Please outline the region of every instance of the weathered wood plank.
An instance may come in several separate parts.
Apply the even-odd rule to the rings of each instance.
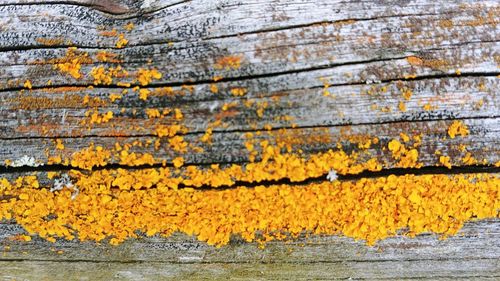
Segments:
[[[41,90],[21,93],[11,92],[2,93],[0,100],[4,106],[0,111],[0,138],[11,138],[51,136],[63,137],[68,136],[105,135],[153,135],[157,125],[175,123],[185,126],[190,133],[204,132],[210,124],[219,121],[226,125],[216,127],[213,131],[261,130],[269,125],[273,128],[288,127],[307,127],[331,125],[349,125],[420,120],[435,120],[474,117],[497,117],[500,97],[496,92],[500,83],[497,77],[470,77],[397,81],[372,85],[367,84],[324,87],[319,78],[329,79],[346,73],[319,71],[303,75],[287,75],[270,79],[259,79],[245,83],[225,83],[220,86],[221,95],[211,94],[208,83],[196,89],[194,93],[176,88],[177,96],[162,94],[163,89],[157,89],[157,94],[152,93],[147,102],[140,99],[138,93],[130,92],[124,95],[122,99],[111,102],[109,96],[122,91],[111,89],[87,90],[62,88],[56,92]],[[91,118],[84,114],[95,112],[93,103],[85,105],[83,101],[85,96],[102,100],[99,113],[113,112],[113,118],[107,123],[80,125]],[[180,109],[184,116],[183,120],[175,120],[172,113],[161,119],[150,118],[145,112],[149,109],[167,110]],[[245,97],[233,97],[230,91],[235,88],[251,89]],[[330,96],[324,96],[326,89]],[[297,81],[291,84],[285,81]],[[284,123],[283,118],[289,119]]]
[[[112,280],[116,279],[133,280],[147,280],[161,278],[217,279],[222,278],[243,278],[285,279],[291,274],[298,279],[341,279],[350,278],[370,279],[443,278],[496,278],[500,277],[498,220],[468,223],[458,235],[441,241],[432,235],[421,235],[414,238],[395,237],[379,242],[376,247],[366,247],[360,242],[355,242],[351,239],[338,237],[316,237],[304,238],[284,244],[280,242],[271,242],[260,251],[255,244],[241,243],[236,239],[228,246],[217,249],[183,235],[176,235],[170,238],[150,238],[128,241],[118,246],[100,245],[60,241],[51,243],[37,239],[22,243],[9,240],[8,236],[23,233],[19,227],[11,225],[1,225],[3,235],[0,239],[5,248],[0,263],[2,267],[1,274],[2,278],[14,277],[29,280],[38,280],[42,277],[58,280],[77,279],[86,277],[92,280]]]
[[[475,71],[497,71],[494,67],[489,70],[479,68],[480,62],[491,61],[498,53],[495,43],[498,39],[498,26],[494,13],[486,20],[488,13],[498,8],[487,0],[483,6],[468,7],[463,1],[460,9],[450,3],[449,7],[441,6],[442,12],[411,16],[402,11],[396,12],[394,17],[378,16],[369,19],[337,24],[327,21],[325,25],[298,24],[296,28],[239,36],[220,35],[215,38],[201,41],[181,41],[171,46],[165,43],[175,39],[166,38],[174,32],[185,33],[191,39],[191,34],[170,16],[158,15],[158,21],[172,21],[177,25],[175,29],[165,26],[153,19],[139,22],[129,35],[130,47],[116,51],[131,71],[151,59],[155,61],[155,66],[166,76],[159,82],[176,83],[205,80],[211,80],[213,76],[232,77],[246,76],[324,67],[331,65],[384,59],[389,60],[417,54],[421,54],[431,59],[435,57],[434,66],[438,73],[447,68],[453,73],[456,69],[474,65]],[[30,41],[36,41],[35,35],[39,38],[67,38],[62,35],[57,35],[58,30],[70,34],[77,34],[84,43],[73,43],[77,46],[91,47],[87,42],[98,45],[102,42],[109,42],[102,47],[112,48],[116,44],[117,36],[100,36],[96,27],[101,25],[122,27],[122,22],[117,24],[108,19],[99,21],[90,16],[86,19],[77,18],[78,22],[92,20],[95,28],[77,27],[70,24],[79,12],[66,12],[68,16],[52,22],[57,28],[44,25],[19,29],[18,21],[12,21],[12,34],[7,24],[4,43],[15,42],[19,45],[30,44],[21,42],[20,33]],[[39,66],[33,71],[13,65],[5,79],[33,79],[33,86],[43,86],[50,78],[55,85],[88,82],[88,77],[76,82],[54,74],[50,66]],[[189,31],[209,30],[208,26],[221,24],[230,25],[223,29],[211,27],[215,32],[240,28],[236,20],[224,18],[232,13],[215,11],[218,21],[212,22],[210,15],[205,14],[194,19],[202,22],[198,28],[191,18],[192,14],[183,10],[173,13],[182,14],[184,19],[189,21]],[[65,49],[53,50],[49,49],[26,51],[18,51],[2,53],[3,60],[12,65],[13,57],[17,64],[25,64],[35,59],[45,60],[64,56]],[[243,60],[240,71],[218,70],[214,68],[218,58],[226,55],[241,56]],[[367,3],[365,8],[355,7],[360,4],[347,2],[352,13],[388,13],[398,8],[372,7],[373,3]],[[433,55],[439,49],[467,48],[467,44],[482,44],[481,48],[473,48],[473,54],[464,50],[454,52],[450,57]],[[298,18],[297,12],[310,6],[298,3],[292,10],[293,16],[284,14],[284,18]],[[324,9],[317,16],[321,16],[325,9],[336,3],[327,2],[312,9]],[[451,24],[443,24],[442,14],[452,13]],[[33,20],[25,24],[42,24],[45,20]],[[198,5],[199,1],[192,1],[181,5]],[[203,5],[195,9],[210,10],[210,6]],[[99,50],[89,49],[91,57]],[[254,24],[242,23],[242,25],[255,28]],[[265,13],[262,17],[269,18],[273,13]],[[239,11],[243,7],[228,6]],[[16,17],[22,17],[23,11],[8,11],[21,13]],[[61,28],[61,21],[70,27]],[[49,30],[56,34],[42,35]],[[162,32],[148,23],[161,27]],[[133,43],[134,40],[150,40],[143,42]],[[382,76],[374,78],[383,80]],[[151,43],[156,45],[146,46]]]
[[[440,164],[439,155],[450,156],[451,173],[481,171],[498,172],[500,124],[499,68],[500,64],[500,6],[498,1],[373,1],[216,1],[200,0],[102,1],[80,0],[57,1],[8,0],[0,3],[0,176],[10,180],[35,173],[42,188],[52,187],[47,171],[64,171],[66,166],[49,164],[49,156],[62,156],[62,162],[92,144],[113,150],[116,143],[133,144],[130,152],[153,155],[155,167],[171,166],[175,157],[184,156],[185,164],[204,169],[213,163],[247,165],[252,157],[245,144],[251,132],[255,141],[288,142],[291,152],[306,157],[332,149],[355,153],[360,163],[374,157],[385,171],[370,176],[379,176],[401,166],[388,149],[389,140],[404,139],[399,133],[422,137],[417,147],[419,163],[428,168],[423,173],[444,172],[431,167]],[[88,242],[58,241],[52,244],[35,236],[30,243],[15,240],[24,230],[11,222],[0,222],[0,243],[4,250],[0,262],[0,279],[98,280],[205,279],[314,279],[500,279],[500,223],[498,219],[467,223],[460,234],[443,241],[430,233],[411,238],[399,236],[381,241],[373,248],[344,237],[324,236],[302,237],[289,242],[270,242],[263,250],[234,236],[228,246],[217,249],[181,234],[166,238],[153,237],[130,240],[116,247]],[[175,152],[168,144],[169,138],[157,138],[157,125],[182,125],[186,130],[179,133],[191,147],[184,153]],[[80,79],[54,67],[70,51],[90,57],[81,62]],[[119,65],[130,73],[106,83],[96,81],[90,73],[98,67],[115,67]],[[94,110],[113,113],[113,118],[100,124],[82,124]],[[184,117],[149,118],[145,109],[171,110],[180,109]],[[45,166],[6,167],[6,160],[16,160],[29,155]],[[136,74],[141,69],[158,69],[162,77],[141,85]],[[461,120],[470,131],[467,135],[450,138],[447,129],[455,120]],[[114,155],[104,168],[115,169],[126,166]],[[130,88],[137,85],[151,92],[146,101]],[[213,129],[211,144],[201,140],[208,128]],[[463,158],[467,153],[478,161],[476,167]],[[221,65],[221,59],[235,59],[234,65]],[[114,101],[112,95],[127,90],[122,98]],[[379,142],[364,147],[363,141],[375,139]],[[56,138],[63,142],[64,148],[56,148]],[[112,55],[111,61],[102,58],[104,52]],[[235,88],[244,89],[244,94],[231,92]],[[186,166],[173,172],[183,174]],[[151,145],[159,139],[158,149]],[[398,173],[416,171],[399,169]]]
[[[429,280],[455,280],[459,279],[470,280],[494,280],[499,277],[498,266],[498,260],[446,260],[444,261],[403,261],[371,262],[363,263],[355,262],[298,264],[292,263],[280,264],[272,263],[268,264],[264,263],[253,264],[247,263],[174,264],[168,263],[150,262],[146,264],[140,263],[104,263],[88,262],[82,263],[34,261],[8,262],[0,262],[0,265],[6,273],[0,273],[5,280],[11,280],[19,278],[26,280],[156,280],[218,280],[222,279],[239,280],[288,280],[292,275],[294,280],[344,280],[348,279],[387,280]]]
[[[246,148],[245,143],[251,140],[258,144],[261,140],[268,140],[273,144],[281,142],[289,143],[293,153],[301,149],[304,157],[330,149],[338,150],[337,144],[341,144],[343,149],[350,154],[357,153],[359,163],[375,158],[381,164],[383,169],[387,169],[400,167],[399,162],[386,147],[391,140],[400,138],[402,132],[410,137],[421,136],[421,141],[417,149],[419,153],[418,162],[425,166],[443,165],[439,162],[440,155],[448,155],[453,166],[467,165],[463,159],[468,152],[477,160],[477,164],[492,165],[500,161],[499,142],[498,138],[500,126],[498,118],[463,119],[463,123],[469,128],[470,134],[464,137],[449,138],[447,130],[452,121],[409,122],[367,125],[300,129],[289,128],[286,132],[276,131],[266,131],[249,139],[244,132],[213,132],[211,145],[200,140],[204,133],[185,135],[185,141],[195,147],[201,147],[203,151],[193,151],[189,153],[175,152],[164,138],[157,150],[153,144],[158,138],[154,136],[144,137],[109,137],[69,138],[63,140],[64,151],[57,149],[55,140],[46,139],[10,139],[0,140],[0,163],[4,164],[6,160],[16,161],[26,155],[33,157],[38,164],[48,164],[49,157],[60,156],[63,163],[71,160],[73,154],[89,147],[93,143],[113,152],[108,164],[120,164],[120,152],[115,150],[115,143],[125,144],[142,143],[131,147],[130,152],[141,154],[151,154],[155,159],[154,163],[160,164],[164,161],[171,162],[175,157],[184,156],[186,165],[233,164],[244,164],[250,162],[250,153]],[[379,143],[373,144],[368,148],[360,148],[359,144],[378,137]],[[262,155],[257,153],[255,161],[260,161]],[[256,151],[261,148],[256,144]],[[10,177],[6,173],[1,176]]]
[[[368,247],[363,242],[339,236],[322,236],[300,237],[293,241],[283,242],[272,241],[267,243],[264,249],[259,249],[257,244],[245,242],[235,236],[229,245],[219,248],[214,247],[182,234],[176,234],[168,238],[153,237],[128,240],[117,246],[112,246],[106,243],[83,242],[59,240],[53,243],[35,237],[31,242],[17,242],[10,238],[25,232],[19,225],[0,223],[1,234],[0,244],[4,246],[0,261],[34,260],[57,261],[135,262],[208,263],[222,263],[226,262],[239,263],[310,263],[314,262],[337,263],[348,261],[386,262],[399,260],[404,261],[418,261],[457,260],[486,260],[491,261],[500,258],[500,242],[499,219],[494,219],[467,223],[456,236],[441,240],[435,235],[419,235],[414,238],[400,236],[388,238],[378,242],[374,247]],[[498,263],[496,270],[500,270]]]

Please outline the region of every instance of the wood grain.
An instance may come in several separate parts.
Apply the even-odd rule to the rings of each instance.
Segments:
[[[156,168],[182,155],[168,147],[167,139],[158,138],[155,131],[158,125],[179,124],[187,129],[181,134],[188,143],[203,150],[184,153],[186,164],[204,168],[211,164],[248,164],[250,160],[245,145],[247,133],[254,133],[256,140],[291,141],[293,153],[300,151],[304,157],[340,147],[347,152],[359,154],[359,161],[375,158],[383,165],[380,175],[393,171],[404,172],[386,148],[389,141],[399,138],[401,133],[422,136],[418,160],[425,168],[422,173],[449,173],[440,166],[438,152],[451,157],[452,173],[483,171],[498,173],[500,157],[500,5],[498,1],[448,0],[385,1],[181,0],[102,1],[84,0],[8,0],[0,2],[0,178],[14,180],[20,176],[35,174],[43,186],[50,187],[55,183],[47,178],[47,171],[62,171],[72,167],[49,164],[49,156],[60,154],[64,160],[93,143],[112,150],[116,142],[125,143],[162,141],[159,149],[149,146],[133,146],[130,151],[154,155]],[[98,280],[243,279],[282,280],[381,279],[385,280],[432,279],[496,280],[500,278],[500,221],[496,219],[468,223],[457,236],[442,241],[430,233],[411,238],[399,236],[382,241],[373,248],[345,237],[317,236],[286,242],[271,242],[263,249],[234,237],[228,246],[217,249],[182,234],[166,238],[153,237],[127,241],[119,246],[59,240],[53,244],[38,238],[23,243],[10,239],[24,231],[12,221],[0,223],[0,244],[3,248],[0,264],[0,280]],[[91,59],[81,66],[82,77],[77,79],[58,70],[55,62],[66,55],[70,46]],[[139,70],[155,68],[164,76],[145,86],[151,93],[146,102],[131,88],[140,84],[133,77]],[[97,67],[115,67],[120,65],[132,75],[97,86],[90,72]],[[175,109],[183,111],[184,119],[147,117],[146,109]],[[113,112],[113,118],[107,123],[84,126],[88,112],[97,109],[100,113]],[[467,136],[450,139],[446,130],[455,119],[462,122],[471,130]],[[41,166],[8,167],[5,161],[18,159],[26,155],[34,158]],[[241,63],[239,67],[219,67],[217,62],[226,57],[238,57]],[[377,137],[380,142],[365,149],[360,148],[356,140]],[[130,168],[112,157],[106,169]],[[99,62],[98,57],[103,51],[114,54],[115,61]],[[463,157],[467,152],[480,162],[474,166],[464,164]],[[209,127],[213,129],[211,144],[200,140]],[[129,40],[123,49],[117,46],[118,34]],[[110,95],[126,91],[121,99],[112,102]],[[236,96],[230,92],[236,88],[246,89],[244,95]],[[64,142],[64,152],[56,149],[55,139]],[[87,98],[101,100],[96,104],[82,102]],[[130,87],[117,82],[131,82]]]

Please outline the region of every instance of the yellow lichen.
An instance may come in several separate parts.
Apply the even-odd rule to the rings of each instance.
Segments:
[[[122,33],[118,35],[118,41],[116,42],[116,46],[117,48],[121,48],[125,47],[128,43],[129,42],[125,37],[123,33]]]
[[[108,162],[111,155],[111,152],[105,149],[101,146],[95,146],[92,144],[87,148],[72,154],[71,166],[89,170],[93,167],[100,166],[105,166]]]
[[[151,70],[141,68],[141,69],[138,70],[136,75],[137,79],[137,80],[142,86],[146,86],[152,82],[154,78],[155,79],[158,80],[161,79],[162,75],[162,74],[155,69],[149,69]]]
[[[232,69],[236,69],[240,68],[241,64],[241,60],[242,60],[240,56],[228,56],[220,58],[216,61],[215,68],[218,69],[225,69],[227,70]]]
[[[26,80],[23,86],[26,88],[31,89],[32,89],[32,85],[30,80]]]
[[[247,90],[244,88],[235,88],[231,89],[231,94],[234,96],[244,96],[246,94]]]
[[[449,126],[448,131],[448,135],[453,139],[458,135],[462,136],[463,137],[467,136],[469,133],[468,127],[461,121],[453,121],[453,123]]]
[[[47,61],[48,62],[38,62],[42,64],[49,63],[54,64],[54,68],[59,70],[60,72],[71,75],[74,79],[79,79],[83,76],[80,72],[82,64],[89,64],[93,62],[89,57],[88,53],[78,51],[76,47],[70,47],[67,51],[65,57]]]
[[[165,185],[162,179],[172,174],[170,170],[163,168],[159,170],[141,170],[132,176],[128,175],[129,171],[121,169],[113,171],[95,171],[100,175],[97,179],[75,171],[75,185],[81,187],[80,194],[73,199],[68,188],[52,193],[46,188],[34,188],[0,179],[0,197],[8,191],[10,199],[0,201],[0,219],[14,219],[31,233],[53,242],[57,238],[101,241],[107,239],[112,244],[117,244],[142,232],[149,236],[156,235],[169,236],[175,232],[184,232],[210,244],[220,246],[228,243],[232,235],[240,235],[244,240],[261,242],[290,239],[304,233],[311,234],[343,235],[364,240],[370,245],[401,232],[409,236],[430,232],[438,233],[443,237],[455,234],[467,220],[498,218],[500,183],[498,176],[485,174],[453,175],[414,175],[394,176],[348,181],[323,182],[305,185],[282,185],[258,186],[254,188],[239,187],[226,190],[205,190],[160,188]]]
[[[452,166],[450,162],[450,157],[448,156],[440,156],[439,158],[439,162],[444,166],[450,169],[452,168]]]
[[[175,157],[177,158],[173,159],[172,164],[173,162],[174,167],[178,168],[182,166],[183,166],[184,162],[184,161],[183,157]]]

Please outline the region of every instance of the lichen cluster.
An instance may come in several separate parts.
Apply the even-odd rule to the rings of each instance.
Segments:
[[[11,183],[4,179],[0,181],[1,195],[3,199],[0,203],[0,219],[14,219],[31,234],[37,234],[50,241],[60,238],[101,241],[107,239],[113,244],[144,234],[148,236],[157,234],[168,236],[177,231],[197,236],[200,240],[219,246],[228,243],[232,235],[239,235],[247,241],[265,242],[274,239],[284,240],[302,234],[340,234],[363,240],[370,244],[399,232],[411,235],[427,232],[439,233],[444,237],[456,233],[467,220],[497,217],[500,206],[500,178],[494,175],[478,174],[449,176],[445,175],[420,175],[392,176],[351,181],[322,182],[305,185],[284,185],[258,186],[254,188],[240,187],[223,190],[198,190],[187,188],[178,190],[159,188],[151,184],[150,178],[162,176],[151,171],[140,171],[136,175],[140,189],[130,188],[115,188],[105,173],[82,178],[77,183],[84,189],[72,200],[72,190],[66,189],[54,193],[41,186],[31,177]],[[134,182],[126,180],[123,184]]]
[[[401,233],[409,235],[432,232],[446,236],[455,234],[467,220],[499,217],[500,178],[495,174],[441,175],[407,175],[347,180],[343,177],[368,171],[375,172],[387,167],[419,169],[423,166],[419,158],[423,137],[421,132],[401,133],[394,138],[340,132],[341,138],[335,142],[331,140],[331,133],[318,128],[300,136],[297,130],[277,129],[271,124],[257,125],[249,123],[252,132],[242,133],[240,142],[244,163],[195,165],[197,156],[214,144],[214,130],[228,127],[238,107],[243,108],[255,119],[263,119],[271,104],[280,98],[256,100],[250,98],[254,93],[243,87],[219,88],[217,83],[224,77],[214,76],[208,87],[209,95],[226,95],[232,102],[211,104],[206,110],[214,116],[196,142],[187,135],[185,112],[180,103],[162,108],[148,103],[152,98],[181,96],[194,93],[194,85],[182,85],[178,91],[170,87],[150,87],[166,77],[153,67],[143,67],[132,70],[119,66],[123,58],[112,52],[100,51],[94,56],[71,47],[63,58],[35,62],[39,64],[51,64],[54,70],[70,79],[86,79],[90,89],[115,85],[120,89],[107,95],[82,96],[86,87],[60,88],[65,94],[64,99],[46,99],[24,95],[18,105],[24,109],[35,109],[67,106],[85,108],[80,119],[70,125],[81,129],[110,128],[111,137],[126,136],[106,144],[87,143],[86,147],[73,148],[63,139],[55,139],[51,148],[47,147],[45,164],[31,157],[5,160],[5,166],[19,167],[57,164],[66,166],[67,171],[42,173],[20,177],[14,180],[0,179],[0,219],[14,220],[29,232],[21,238],[28,241],[34,234],[53,242],[58,238],[103,241],[116,244],[133,237],[157,235],[168,236],[175,232],[183,232],[216,246],[226,245],[234,234],[248,241],[266,242],[273,239],[284,240],[303,234],[341,234],[373,244],[378,240]],[[450,168],[456,164],[474,165],[479,163],[463,144],[458,148],[462,156],[453,158],[435,150],[435,164]],[[225,56],[214,59],[213,69],[221,72],[239,69],[244,63],[244,56]],[[130,43],[124,34],[133,30],[134,24],[126,24],[121,30],[101,31],[100,36],[115,38],[116,49],[127,48]],[[467,124],[455,121],[442,131],[444,139],[466,138],[470,132]],[[119,131],[120,118],[137,133],[149,135],[143,140],[127,140],[127,134]],[[397,108],[404,113],[413,93],[411,89],[397,85],[402,99]],[[408,57],[407,62],[413,66],[434,66],[437,62],[426,61],[417,57]],[[321,79],[323,86],[320,93],[324,98],[334,98],[328,79]],[[274,121],[295,128],[294,116],[275,116]],[[386,85],[371,87],[362,94],[371,95],[388,92]],[[130,109],[122,106],[132,93],[141,105]],[[146,123],[135,125],[126,116],[142,115]],[[26,79],[23,91],[33,91],[33,83]],[[329,145],[303,152],[301,148],[314,145]],[[372,109],[390,113],[391,108],[379,108],[374,104]],[[424,104],[423,110],[435,109],[431,104]],[[47,93],[55,93],[58,88],[49,88]],[[118,164],[118,168],[110,168],[108,164]],[[149,152],[137,152],[138,147]]]

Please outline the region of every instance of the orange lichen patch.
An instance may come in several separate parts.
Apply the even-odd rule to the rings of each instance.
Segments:
[[[184,84],[185,85],[181,85],[181,90],[185,90],[189,93],[194,93],[195,89],[196,88],[192,85],[188,85]]]
[[[32,89],[32,84],[30,80],[26,80],[23,86],[28,89]]]
[[[177,134],[177,133],[182,131],[182,129],[180,125],[173,125],[169,126],[163,125],[158,125],[155,129],[156,135],[159,137],[172,137]]]
[[[392,139],[388,144],[388,148],[391,152],[394,159],[399,160],[397,165],[406,168],[415,167],[419,168],[423,165],[417,162],[418,160],[418,151],[414,148],[408,149],[396,139]]]
[[[403,90],[401,91],[403,96],[405,100],[410,100],[412,95],[413,95],[413,91],[412,93],[411,89],[404,87],[406,88],[401,89]]]
[[[109,31],[103,30],[99,32],[99,35],[107,37],[114,37],[118,36],[118,32],[117,32],[116,28],[113,28],[113,29]]]
[[[146,114],[148,117],[149,118],[158,118],[162,117],[162,115],[158,109],[146,109]]]
[[[81,123],[82,125],[89,124],[89,125],[94,124],[108,123],[113,117],[113,113],[112,111],[108,111],[105,113],[99,114],[99,112],[97,109],[93,109],[85,112],[85,117],[87,117],[87,119],[82,120]]]
[[[449,169],[451,169],[452,166],[450,162],[450,157],[448,156],[440,156],[439,159],[439,161],[441,164]]]
[[[60,150],[64,150],[65,147],[64,144],[63,144],[61,139],[56,139],[56,149]]]
[[[135,26],[134,23],[130,22],[123,26],[124,29],[130,32],[131,31],[133,30]]]
[[[228,56],[224,57],[217,59],[215,66],[216,69],[224,69],[228,70],[232,69],[234,70],[240,68],[242,59],[241,56]]]
[[[163,87],[159,88],[155,88],[153,94],[156,96],[171,96],[180,95],[184,95],[184,91],[176,91],[171,87]]]
[[[175,108],[174,111],[174,118],[177,120],[181,120],[183,119],[183,115],[181,110],[177,108]]]
[[[87,87],[71,86],[61,86],[63,87],[45,88],[41,88],[41,90],[47,93],[59,93],[76,92],[83,91],[87,89]]]
[[[71,166],[89,170],[93,167],[101,166],[105,166],[108,162],[111,156],[111,151],[107,150],[100,146],[94,146],[92,143],[89,147],[81,150],[72,154],[70,162]]]
[[[175,151],[183,153],[187,151],[187,146],[189,145],[185,142],[183,137],[181,136],[174,136],[168,140],[170,147]]]
[[[64,39],[62,38],[36,38],[35,40],[39,43],[46,46],[53,46],[60,45],[64,44]]]
[[[423,65],[423,60],[421,58],[414,56],[410,56],[406,58],[408,63],[411,65],[415,66],[419,66]]]
[[[117,41],[115,46],[118,48],[122,48],[126,46],[128,43],[129,42],[125,37],[123,33],[120,33],[118,36],[118,41]]]
[[[172,162],[174,166],[174,167],[179,168],[184,165],[184,158],[182,157],[177,157],[175,158],[174,158]]]
[[[119,156],[120,160],[120,164],[124,165],[133,166],[138,166],[148,164],[148,165],[152,165],[156,162],[154,158],[151,154],[147,153],[141,154],[133,152],[129,153],[129,151],[124,149],[123,151],[122,149]]]
[[[118,55],[107,51],[98,51],[96,55],[96,59],[101,62],[120,63],[123,61],[118,59],[117,60]]]
[[[246,94],[247,90],[244,88],[232,88],[231,90],[231,94],[234,96],[238,97],[239,96],[244,96]]]
[[[115,101],[120,99],[124,96],[122,94],[110,93],[109,98],[111,102],[115,102]]]
[[[453,26],[453,21],[448,19],[444,19],[446,20],[440,20],[438,23],[438,24],[441,28],[445,28],[448,29],[453,28],[454,24]]]
[[[148,96],[151,92],[151,91],[145,88],[141,88],[143,89],[139,89],[139,98],[142,100],[146,101],[148,97]]]
[[[145,86],[151,83],[153,80],[154,79],[158,80],[161,79],[162,75],[162,74],[155,69],[147,70],[149,69],[142,69],[142,68],[138,70],[136,76],[138,82],[143,86]]]
[[[213,84],[210,84],[210,91],[215,94],[218,93],[218,88],[216,84],[215,83],[211,83]]]
[[[45,61],[36,61],[32,64],[53,64],[55,69],[59,70],[61,73],[70,74],[73,78],[78,79],[82,77],[82,74],[80,73],[81,65],[84,64],[88,64],[93,63],[88,54],[89,53],[78,51],[76,47],[69,47],[66,52],[65,57],[61,58],[53,59]]]
[[[399,110],[403,112],[406,112],[407,109],[405,103],[403,102],[399,102],[398,107]]]
[[[161,180],[170,173],[167,169],[157,172],[148,169],[135,173],[135,177],[127,176],[128,171],[122,170],[116,171],[112,177],[103,175],[98,179],[91,179],[80,173],[76,184],[81,190],[79,195],[71,200],[71,191],[66,188],[60,191],[52,192],[44,188],[22,187],[0,179],[0,195],[8,194],[16,198],[0,201],[0,219],[14,219],[31,234],[53,241],[57,238],[101,241],[107,239],[113,245],[132,237],[137,237],[137,231],[152,235],[168,236],[175,232],[184,232],[210,244],[220,246],[227,244],[232,235],[239,235],[247,241],[264,242],[273,239],[289,239],[304,233],[334,235],[342,234],[357,239],[364,239],[370,246],[377,241],[394,235],[404,229],[404,234],[411,236],[427,232],[433,232],[445,237],[456,234],[466,221],[498,217],[500,182],[499,176],[483,174],[457,175],[419,175],[392,176],[354,181],[336,181],[294,186],[284,185],[259,186],[255,188],[238,187],[234,189],[224,190],[197,191],[189,188],[174,190],[167,188],[145,188],[149,186],[166,186]],[[99,187],[119,186],[113,189]]]
[[[105,104],[108,104],[98,97],[91,97],[87,95],[85,96],[84,96],[82,101],[82,105],[93,107],[97,107],[107,105]]]
[[[205,131],[204,135],[200,138],[201,141],[205,143],[211,143],[212,141],[212,136],[213,128],[209,127],[205,130]]]
[[[472,155],[470,152],[467,152],[465,156],[462,158],[462,162],[467,165],[476,165],[478,162]]]
[[[469,134],[469,130],[467,126],[460,121],[453,121],[453,123],[449,126],[448,131],[448,135],[453,139],[458,135],[462,136],[463,137],[467,136]]]
[[[421,107],[423,108],[421,109],[428,111],[437,109],[437,106],[432,106],[431,104],[427,103]]]
[[[113,78],[117,77],[120,78],[126,77],[128,76],[128,72],[120,67],[119,65],[115,68],[109,67],[111,68],[106,68],[104,66],[100,66],[92,68],[90,75],[94,78],[94,80],[93,84],[96,85],[109,85],[113,82]]]

